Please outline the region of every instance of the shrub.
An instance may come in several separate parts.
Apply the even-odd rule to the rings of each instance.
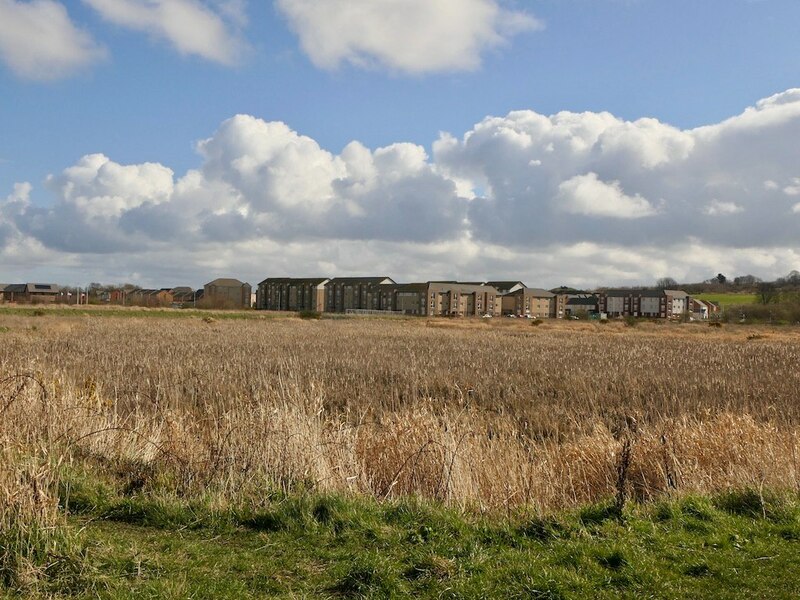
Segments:
[[[315,320],[321,319],[322,315],[320,312],[307,310],[297,312],[297,316],[302,319]]]

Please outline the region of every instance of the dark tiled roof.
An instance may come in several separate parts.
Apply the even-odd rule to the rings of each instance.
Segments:
[[[279,283],[303,285],[309,284],[314,285],[319,285],[330,280],[324,277],[310,278],[277,277],[275,278],[267,278],[260,282],[259,285],[263,285],[272,283],[276,284]]]
[[[344,284],[349,283],[362,284],[371,284],[369,283],[379,284],[385,281],[392,283],[395,281],[389,277],[337,277],[330,279],[329,283],[340,283]]]

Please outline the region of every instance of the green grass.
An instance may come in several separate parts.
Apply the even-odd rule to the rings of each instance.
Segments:
[[[47,577],[40,592],[69,597],[135,598],[245,598],[278,597],[309,598],[605,598],[638,597],[791,598],[800,596],[800,502],[747,490],[709,498],[691,497],[648,505],[629,505],[620,516],[609,503],[548,516],[530,514],[488,515],[466,513],[414,499],[385,502],[335,495],[266,493],[262,507],[215,509],[210,501],[190,501],[139,494],[122,496],[107,485],[79,478],[61,488],[62,504],[69,504],[68,527],[84,541],[80,575]]]
[[[753,304],[757,302],[757,294],[731,293],[705,293],[695,296],[697,299],[714,302],[724,309],[729,306],[740,305]]]

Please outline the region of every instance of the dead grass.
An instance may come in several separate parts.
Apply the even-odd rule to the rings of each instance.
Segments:
[[[535,329],[528,322],[427,320],[304,320],[234,321],[40,318],[6,317],[0,353],[0,377],[25,374],[0,384],[0,523],[5,528],[14,513],[47,525],[55,516],[52,489],[62,464],[88,464],[116,475],[130,489],[190,497],[211,495],[226,504],[260,504],[274,490],[348,491],[384,498],[413,494],[486,511],[526,506],[545,511],[606,499],[618,492],[618,456],[623,444],[622,424],[636,423],[631,459],[624,483],[628,496],[644,500],[668,494],[716,492],[743,487],[798,491],[798,451],[800,347],[792,331],[749,330],[642,323],[635,329],[616,324],[545,322]]]

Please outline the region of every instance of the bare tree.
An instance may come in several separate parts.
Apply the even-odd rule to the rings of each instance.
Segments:
[[[765,305],[776,302],[779,298],[779,292],[775,284],[770,282],[761,282],[758,287],[758,298],[760,303]]]
[[[657,280],[656,285],[657,289],[673,289],[678,287],[678,283],[674,278],[668,277],[664,277]]]

